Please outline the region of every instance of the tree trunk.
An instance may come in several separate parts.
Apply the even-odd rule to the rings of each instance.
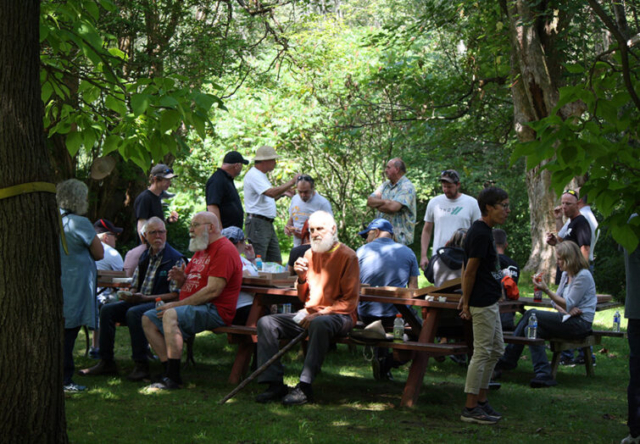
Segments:
[[[511,55],[512,77],[514,81],[512,87],[514,110],[514,126],[520,143],[535,140],[536,133],[526,124],[548,116],[557,103],[559,95],[560,71],[559,56],[555,48],[555,40],[557,36],[557,26],[565,21],[561,18],[530,7],[530,2],[523,0],[501,0],[500,4],[508,18],[510,30],[512,51]],[[532,246],[531,254],[524,269],[528,271],[542,271],[550,273],[555,269],[554,250],[545,241],[547,231],[555,231],[555,225],[552,211],[558,200],[554,193],[550,188],[550,171],[540,169],[544,162],[525,172],[529,199]],[[574,104],[562,109],[563,118],[579,111]],[[546,1],[539,8],[547,8]]]
[[[62,344],[63,322],[58,231],[59,227],[55,194],[48,192],[34,192],[0,199],[0,348],[0,398],[3,405],[0,411],[0,427],[3,443],[67,443],[62,379]],[[0,108],[0,189],[32,182],[51,182],[52,173],[43,133],[43,107],[40,96],[39,66],[39,0],[6,0],[0,8]]]

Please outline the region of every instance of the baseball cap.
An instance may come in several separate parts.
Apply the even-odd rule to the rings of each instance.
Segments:
[[[365,239],[369,232],[374,229],[378,229],[393,234],[393,226],[389,221],[385,219],[379,218],[380,219],[375,219],[368,225],[366,229],[358,233],[362,238],[363,236]]]
[[[156,177],[161,177],[165,179],[171,179],[177,176],[171,168],[164,164],[158,164],[152,168],[151,171],[151,176]]]
[[[243,231],[239,227],[233,226],[225,228],[221,231],[222,236],[226,237],[229,240],[234,244],[244,241],[245,237]]]
[[[116,227],[111,221],[104,219],[98,219],[94,224],[94,228],[97,234],[109,232],[116,234],[123,232],[123,228]]]
[[[225,156],[222,163],[231,164],[241,163],[246,165],[250,162],[244,158],[239,152],[235,151],[229,151]]]
[[[456,170],[448,169],[450,170],[445,170],[441,172],[440,181],[445,181],[451,183],[459,183],[460,181],[459,175]]]

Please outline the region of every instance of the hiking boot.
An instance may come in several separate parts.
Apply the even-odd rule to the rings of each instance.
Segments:
[[[276,401],[280,401],[287,395],[289,391],[289,387],[281,382],[279,383],[270,383],[269,387],[262,393],[256,396],[255,401],[259,403],[266,403]]]
[[[557,385],[557,381],[554,379],[550,377],[534,377],[530,382],[530,387],[533,388],[547,388],[552,387]]]
[[[72,382],[63,386],[64,392],[69,394],[78,393],[87,390],[86,386],[79,385],[75,383]]]
[[[313,395],[312,390],[310,385],[303,389],[301,384],[298,384],[294,389],[283,398],[282,403],[285,405],[302,405],[308,403],[313,403]]]
[[[492,416],[487,414],[479,405],[470,410],[465,407],[462,412],[460,418],[463,422],[479,424],[484,425],[492,425],[497,423],[500,418]]]
[[[128,376],[127,374],[127,379],[134,382],[141,381],[145,379],[150,379],[149,365],[148,362],[136,362],[135,366],[132,372]]]
[[[478,405],[487,415],[500,419],[502,418],[502,415],[498,412],[492,408],[492,407],[487,400],[484,404],[478,403]]]
[[[115,362],[113,361],[100,360],[95,366],[88,368],[80,370],[78,373],[83,376],[114,375],[118,375],[117,367]]]

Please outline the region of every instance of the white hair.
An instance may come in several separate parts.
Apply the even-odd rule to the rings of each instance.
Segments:
[[[88,187],[82,182],[76,179],[69,179],[56,185],[56,197],[59,207],[67,211],[67,212],[79,215],[83,215],[87,212],[88,206]]]

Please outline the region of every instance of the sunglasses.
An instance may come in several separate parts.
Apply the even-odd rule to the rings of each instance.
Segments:
[[[448,177],[452,179],[457,182],[458,180],[459,182],[459,177],[457,173],[455,171],[451,170],[443,170],[441,173],[441,177],[444,176]]]
[[[563,194],[569,194],[575,197],[576,197],[577,200],[579,197],[577,192],[573,190],[569,189],[563,192]]]
[[[311,176],[307,175],[301,175],[297,177],[297,182],[304,181],[304,182],[308,182],[313,185],[314,184],[314,180]]]

